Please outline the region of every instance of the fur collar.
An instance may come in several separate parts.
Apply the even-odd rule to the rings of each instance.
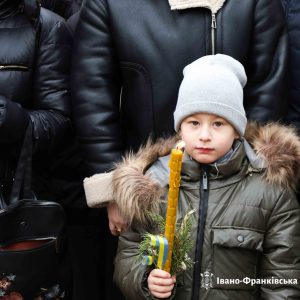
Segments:
[[[300,139],[297,135],[295,128],[284,126],[277,123],[271,123],[264,126],[261,126],[255,123],[250,123],[246,131],[245,137],[255,152],[257,156],[265,161],[266,165],[263,175],[267,182],[278,185],[284,188],[296,189],[300,179]]]
[[[201,7],[210,9],[212,13],[217,13],[220,8],[222,7],[226,0],[169,0],[169,5],[170,3],[171,10],[178,10],[190,8]]]
[[[169,154],[174,144],[178,140],[177,136],[165,140],[160,140],[155,143],[150,141],[135,154],[131,153],[124,157],[123,161],[116,165],[112,178],[113,198],[117,203],[121,212],[130,222],[137,221],[143,223],[148,222],[144,213],[146,210],[158,212],[160,200],[165,195],[166,189],[145,174],[150,165],[160,157]],[[251,122],[247,127],[245,138],[249,143],[258,157],[264,160],[266,167],[263,171],[263,176],[267,182],[278,185],[284,188],[296,189],[297,184],[300,178],[300,139],[297,137],[296,132],[293,128],[274,123],[263,126]]]

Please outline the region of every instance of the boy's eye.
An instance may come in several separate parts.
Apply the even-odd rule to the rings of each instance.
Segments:
[[[214,121],[214,125],[217,127],[221,127],[223,124],[224,123],[220,121],[216,121],[215,123]]]
[[[197,121],[190,121],[190,123],[194,126],[200,125],[199,124],[199,122]]]

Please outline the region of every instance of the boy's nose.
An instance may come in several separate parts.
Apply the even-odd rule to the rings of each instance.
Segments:
[[[210,141],[211,139],[211,135],[209,129],[205,128],[204,128],[200,131],[199,136],[199,140],[203,141],[204,142]]]

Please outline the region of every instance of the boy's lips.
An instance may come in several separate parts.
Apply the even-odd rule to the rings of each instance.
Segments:
[[[213,148],[203,147],[196,147],[196,150],[202,153],[209,153],[213,151],[214,149]]]

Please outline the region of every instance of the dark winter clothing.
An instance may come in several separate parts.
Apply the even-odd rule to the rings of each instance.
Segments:
[[[72,300],[98,299],[121,300],[122,298],[118,292],[116,287],[110,288],[113,269],[111,265],[114,255],[111,249],[116,249],[117,245],[117,239],[110,234],[107,221],[106,209],[101,210],[91,209],[87,207],[83,186],[84,173],[83,162],[78,150],[78,144],[75,136],[72,136],[72,141],[57,157],[52,167],[53,177],[53,189],[57,200],[63,203],[66,210],[68,222],[67,234],[68,238],[69,256],[72,262],[73,280],[73,295]],[[77,24],[79,12],[77,12],[67,20],[66,25],[70,33],[73,34]],[[101,227],[101,233],[98,232]]]
[[[82,4],[82,0],[41,0],[41,2],[42,6],[60,15],[66,19],[67,19],[75,13],[80,10],[81,4]]]
[[[4,202],[8,199],[13,181],[16,165],[27,124],[32,123],[33,165],[32,189],[37,199],[50,200],[56,200],[51,185],[51,170],[52,164],[60,151],[68,144],[71,130],[69,92],[70,43],[71,39],[62,18],[38,5],[38,1],[34,0],[5,0],[0,2],[0,137],[0,189],[1,207],[5,206]],[[63,279],[57,278],[57,282],[65,283],[65,298],[69,297],[68,287],[69,283],[69,265],[62,252],[61,272]]]
[[[288,48],[289,62],[288,72],[289,80],[289,98],[290,108],[287,115],[287,121],[297,126],[299,133],[300,131],[300,85],[299,81],[300,73],[300,42],[299,38],[300,32],[300,25],[299,21],[300,13],[300,2],[296,0],[282,0],[285,10],[286,19],[288,30],[288,38],[289,50]]]
[[[1,124],[0,128],[1,146],[1,181],[6,191],[10,187],[19,150],[17,146],[22,142],[23,136],[29,121],[33,123],[33,136],[34,142],[33,189],[39,195],[45,195],[49,192],[45,187],[48,167],[51,159],[68,143],[68,137],[70,130],[70,122],[69,118],[70,108],[68,94],[69,65],[68,60],[70,48],[70,37],[60,17],[42,8],[37,21],[30,21],[29,17],[19,9],[13,13],[0,19],[0,86]]]
[[[126,149],[132,148],[136,150],[151,134],[155,138],[173,133],[173,113],[176,103],[178,88],[182,78],[182,68],[201,56],[212,53],[212,18],[209,9],[197,8],[175,11],[171,11],[167,0],[158,1],[152,0],[117,1],[113,0],[85,0],[82,6],[74,38],[71,83],[73,115],[81,154],[84,159],[84,177],[109,170],[115,162],[119,160]],[[216,52],[227,54],[237,59],[245,65],[249,81],[246,91],[246,110],[250,118],[262,121],[281,118],[287,108],[284,98],[284,83],[286,64],[286,38],[282,8],[279,0],[238,1],[234,0],[227,0],[217,16],[216,43]],[[107,244],[110,250],[104,258],[108,265],[107,272],[112,269],[111,258],[114,254],[114,248]],[[99,235],[106,236],[102,226],[99,230]],[[107,274],[105,277],[108,283],[110,278]]]
[[[300,142],[293,130],[274,124],[263,127],[247,127],[246,138],[253,146],[257,155],[267,163],[266,169],[257,169],[248,161],[243,143],[236,146],[234,154],[226,161],[209,165],[200,164],[185,155],[182,166],[180,191],[177,215],[177,221],[192,209],[197,211],[191,233],[194,246],[190,253],[195,263],[194,268],[178,275],[174,300],[197,299],[191,296],[199,291],[199,299],[208,300],[243,299],[247,300],[300,298],[300,208],[293,191],[300,176],[299,168]],[[152,202],[160,203],[162,216],[166,215],[166,201],[160,201],[166,198],[169,172],[169,155],[160,157],[169,151],[174,140],[146,147],[135,156],[128,158],[118,166],[114,173],[113,187],[118,205],[124,213],[135,221],[149,208],[154,207]],[[141,233],[156,231],[145,222],[141,225],[135,222],[131,230],[122,234],[119,240],[118,253],[116,257],[114,278],[128,300],[153,299],[147,290],[146,275],[147,267],[137,260],[138,246],[142,238]],[[281,282],[276,285],[264,284],[252,286],[241,281],[239,284],[222,283],[216,279],[264,279],[273,277],[279,279],[294,279],[293,284],[288,285]],[[201,276],[205,271],[212,275],[212,287],[207,288],[201,287]],[[197,240],[200,230],[204,231],[204,241],[202,247],[202,258],[194,255],[199,252]],[[198,225],[203,214],[205,198],[208,204],[205,226]],[[206,177],[208,181],[208,187],[203,183]],[[140,207],[139,213],[134,209]],[[197,283],[193,285],[194,277]]]
[[[173,133],[173,114],[176,102],[178,89],[182,76],[183,67],[198,58],[212,53],[211,32],[211,12],[204,8],[194,8],[176,11],[171,11],[168,1],[142,0],[131,1],[97,0],[86,0],[81,10],[80,18],[75,35],[72,70],[72,95],[74,119],[86,167],[86,177],[110,169],[113,163],[120,158],[125,149],[131,148],[136,149],[152,134],[154,138]],[[245,107],[248,118],[260,121],[276,120],[282,117],[286,110],[287,103],[284,97],[284,85],[286,72],[287,44],[283,11],[279,0],[247,0],[243,1],[227,0],[216,16],[216,53],[228,54],[241,62],[245,67],[248,79],[248,83],[245,90]]]

